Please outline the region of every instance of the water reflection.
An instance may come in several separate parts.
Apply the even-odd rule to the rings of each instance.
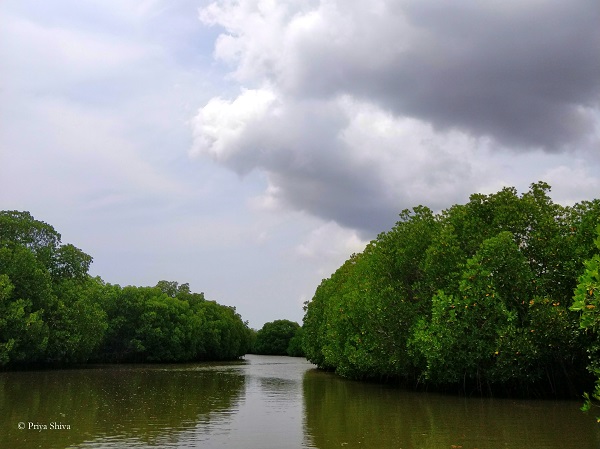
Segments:
[[[108,366],[79,370],[0,373],[0,419],[5,431],[0,436],[0,447],[21,448],[107,447],[140,446],[177,446],[188,437],[185,433],[200,427],[205,432],[210,432],[211,426],[229,420],[243,393],[245,378],[238,370],[209,370],[202,365],[180,366],[156,365],[152,366]],[[19,423],[25,423],[26,429],[19,429]],[[58,423],[69,428],[56,429]]]
[[[0,373],[0,448],[20,449],[47,448],[110,449],[128,447],[145,448],[166,447],[247,449],[350,448],[404,449],[475,448],[483,449],[508,448],[515,449],[600,448],[600,429],[593,417],[581,414],[578,402],[491,400],[408,392],[390,387],[347,381],[331,374],[317,371],[306,360],[286,357],[247,356],[246,360],[236,363],[135,366],[104,366],[79,370]],[[48,424],[55,422],[71,426],[68,430],[18,430],[18,422]]]
[[[284,357],[266,356],[247,356],[249,363],[244,369],[246,380],[244,403],[236,415],[232,424],[235,430],[223,447],[245,449],[297,449],[303,447],[303,433],[302,424],[303,420],[302,383],[303,375],[306,370],[314,368],[305,359]]]
[[[572,401],[522,401],[503,399],[464,398],[425,393],[409,392],[388,386],[346,381],[330,374],[313,370],[307,372],[304,379],[305,429],[306,438],[305,445],[321,449],[340,448],[391,448],[400,449],[479,448],[493,449],[497,448],[528,449],[534,448],[563,449],[600,448],[600,432],[592,416],[583,415],[579,410],[579,403]]]

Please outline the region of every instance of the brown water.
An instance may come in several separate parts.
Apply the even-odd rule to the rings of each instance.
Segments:
[[[387,386],[348,381],[331,374],[318,371],[303,359],[282,357],[247,356],[245,361],[213,364],[104,366],[72,370],[0,373],[0,449],[61,448],[185,448],[284,449],[289,448],[462,449],[600,449],[600,426],[593,417],[580,413],[578,401],[543,401],[469,398],[410,392]]]

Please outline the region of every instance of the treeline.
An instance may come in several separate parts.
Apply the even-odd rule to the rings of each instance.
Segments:
[[[298,323],[285,319],[281,319],[265,323],[261,329],[256,332],[253,342],[251,352],[255,354],[291,356],[294,357],[304,357],[304,353],[302,347],[302,341],[303,329]]]
[[[90,277],[88,270],[93,258],[71,244],[61,244],[61,236],[51,225],[34,219],[28,212],[2,211],[0,215],[0,366],[5,368],[36,365],[66,365],[89,362],[168,362],[233,359],[246,353],[251,343],[251,331],[234,309],[206,299],[203,294],[191,293],[188,285],[175,282],[160,281],[155,287],[123,287],[106,283],[98,277]]]
[[[568,208],[552,202],[546,182],[532,184],[529,191],[519,196],[515,188],[505,188],[492,195],[473,194],[467,204],[453,206],[437,214],[422,206],[403,211],[397,224],[371,242],[362,253],[352,255],[330,278],[323,280],[305,309],[303,346],[309,360],[321,367],[351,378],[393,379],[410,385],[468,392],[523,394],[575,394],[589,385],[590,377],[586,367],[590,359],[598,359],[597,335],[580,328],[580,313],[572,309],[574,291],[585,268],[584,261],[591,259],[598,250],[594,244],[600,217],[600,200],[585,201]],[[586,304],[588,312],[600,304]]]

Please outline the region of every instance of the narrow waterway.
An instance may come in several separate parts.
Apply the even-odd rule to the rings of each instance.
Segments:
[[[83,369],[0,373],[0,448],[20,449],[43,448],[204,448],[263,449],[307,448],[432,449],[455,448],[472,449],[600,449],[600,427],[592,416],[581,413],[579,401],[548,401],[466,398],[427,393],[410,392],[389,386],[349,381],[317,370],[304,359],[283,357],[248,356],[240,362],[175,365],[133,365],[99,366]]]

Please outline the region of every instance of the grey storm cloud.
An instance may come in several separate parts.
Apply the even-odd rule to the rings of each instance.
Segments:
[[[379,94],[389,100],[390,107],[397,111],[425,118],[442,126],[457,126],[478,135],[488,135],[513,148],[541,147],[548,150],[557,150],[579,142],[580,138],[593,130],[593,121],[585,111],[599,105],[600,96],[600,2],[583,0],[572,2],[536,2],[520,11],[498,14],[493,11],[476,11],[459,5],[438,2],[436,8],[427,3],[414,11],[414,21],[431,32],[433,42],[430,48],[414,48],[397,72],[399,77],[382,74],[383,84],[390,87]],[[405,89],[412,84],[416,89]]]
[[[390,225],[402,208],[423,204],[442,209],[483,185],[490,170],[491,158],[517,154],[589,151],[598,143],[600,83],[600,3],[592,0],[460,1],[407,0],[370,2],[325,0],[310,2],[295,0],[281,3],[244,0],[238,2],[216,1],[200,12],[202,22],[224,28],[215,45],[214,58],[232,67],[231,78],[243,88],[236,99],[212,98],[194,117],[194,154],[206,154],[241,174],[257,169],[265,171],[272,187],[265,195],[274,201],[371,234]]]
[[[276,80],[293,78],[291,86],[295,95],[312,95],[320,97],[340,93],[348,93],[377,102],[397,114],[417,117],[443,128],[456,127],[478,136],[486,135],[515,150],[537,148],[555,152],[576,143],[595,128],[589,110],[598,108],[600,95],[600,3],[592,0],[568,1],[489,2],[456,1],[385,2],[386,13],[371,13],[352,18],[354,35],[341,44],[334,38],[344,33],[345,21],[331,22],[330,40],[303,42],[295,48],[300,54],[289,70],[301,76],[272,74]],[[344,11],[340,5],[339,13],[345,18]],[[368,21],[360,23],[361,16]]]

